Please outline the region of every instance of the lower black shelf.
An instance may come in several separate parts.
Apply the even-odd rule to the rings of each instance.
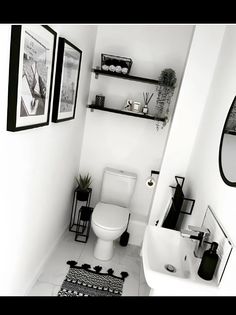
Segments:
[[[147,119],[154,120],[165,121],[165,118],[160,118],[156,119],[154,116],[150,115],[146,115],[142,113],[136,113],[131,111],[123,110],[119,110],[111,108],[106,107],[102,107],[94,105],[87,105],[87,108],[90,108],[92,110],[98,110],[110,112],[120,114],[132,116]]]

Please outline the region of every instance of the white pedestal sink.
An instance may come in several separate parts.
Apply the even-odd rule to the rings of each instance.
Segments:
[[[179,295],[216,295],[220,293],[217,290],[218,287],[214,278],[210,281],[207,281],[200,278],[197,273],[201,260],[195,257],[193,253],[196,244],[195,241],[182,237],[179,231],[164,228],[156,226],[148,225],[145,230],[142,253],[144,272],[147,283],[151,289],[150,295],[158,296],[163,295]]]

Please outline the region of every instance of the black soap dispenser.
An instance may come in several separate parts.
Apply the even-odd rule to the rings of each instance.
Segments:
[[[219,243],[213,242],[212,241],[211,248],[205,251],[203,255],[201,263],[198,270],[198,274],[202,279],[207,280],[212,280],[217,264],[219,257],[216,250],[217,250],[218,244]]]

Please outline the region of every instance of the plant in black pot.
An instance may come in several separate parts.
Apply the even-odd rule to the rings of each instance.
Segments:
[[[78,184],[77,191],[77,199],[81,201],[87,201],[89,196],[89,189],[92,181],[91,177],[88,172],[88,174],[84,176],[83,177],[80,173],[79,178],[76,178]]]

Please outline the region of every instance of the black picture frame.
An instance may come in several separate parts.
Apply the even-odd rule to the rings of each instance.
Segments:
[[[82,51],[77,47],[65,38],[59,37],[56,72],[55,80],[54,97],[53,104],[52,121],[56,123],[74,119],[75,117],[76,104],[78,91],[81,64],[82,56]]]
[[[7,121],[7,131],[19,131],[44,126],[49,124],[49,120],[51,101],[52,86],[54,66],[55,52],[57,34],[53,29],[46,25],[13,25],[11,29],[10,61],[9,66],[8,102]]]

